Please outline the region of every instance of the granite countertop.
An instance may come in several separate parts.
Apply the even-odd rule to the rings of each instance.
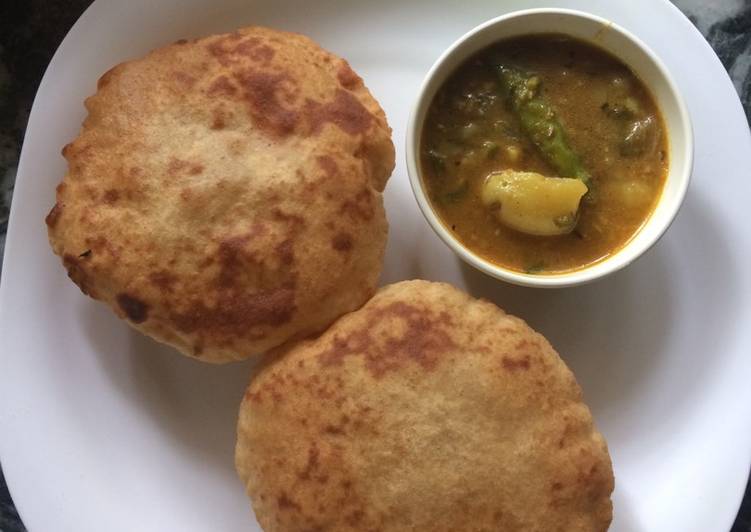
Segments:
[[[0,6],[0,275],[2,271],[2,257],[15,176],[26,123],[37,87],[47,65],[59,43],[72,25],[91,1],[87,0],[29,0],[25,2],[3,2]],[[751,2],[747,0],[674,0],[675,4],[683,11],[709,41],[727,69],[741,98],[747,116],[751,121]],[[21,532],[25,529],[15,510],[0,470],[0,532]],[[740,512],[731,532],[751,532],[751,484],[747,489]]]

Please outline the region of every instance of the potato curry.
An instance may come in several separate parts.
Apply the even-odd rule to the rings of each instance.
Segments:
[[[667,139],[662,118],[648,89],[621,61],[597,47],[569,37],[551,34],[529,36],[498,42],[466,61],[447,79],[430,104],[423,127],[420,150],[423,181],[432,204],[445,226],[467,247],[489,261],[509,269],[534,274],[559,273],[582,268],[613,255],[635,235],[649,217],[661,194],[668,168]]]

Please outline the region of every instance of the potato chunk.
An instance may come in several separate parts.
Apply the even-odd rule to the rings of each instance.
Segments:
[[[482,188],[481,197],[483,204],[494,209],[500,222],[515,230],[532,235],[549,236],[565,234],[571,232],[576,225],[579,202],[589,189],[580,179],[569,178],[547,177],[537,173],[505,170],[492,173],[486,178]]]

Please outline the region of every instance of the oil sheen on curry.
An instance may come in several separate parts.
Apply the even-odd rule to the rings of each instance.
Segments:
[[[647,88],[622,62],[595,46],[563,36],[550,34],[529,36],[503,41],[487,48],[461,65],[439,89],[429,108],[423,128],[420,148],[423,180],[433,206],[442,221],[463,244],[487,260],[511,270],[535,274],[556,273],[579,269],[604,259],[618,251],[639,231],[654,209],[662,190],[668,169],[667,141],[663,120]]]

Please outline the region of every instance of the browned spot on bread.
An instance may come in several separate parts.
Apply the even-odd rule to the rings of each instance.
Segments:
[[[292,224],[294,226],[294,230],[298,230],[306,224],[303,218],[295,214],[290,214],[285,212],[278,208],[274,208],[271,212],[272,216],[274,219]]]
[[[261,39],[257,37],[249,37],[237,43],[232,47],[228,48],[227,52],[229,53],[243,55],[248,55],[258,46],[262,43]]]
[[[283,491],[282,491],[277,499],[278,508],[283,511],[293,509],[299,512],[301,509],[300,505],[292,499]]]
[[[577,425],[574,424],[568,416],[564,416],[563,419],[564,424],[563,428],[563,432],[561,436],[558,441],[558,448],[561,449],[567,445],[569,438],[577,432]]]
[[[64,145],[61,151],[61,155],[64,157],[68,157],[69,154],[71,149],[73,149],[73,144],[72,142],[65,145]]]
[[[222,66],[229,66],[229,60],[225,57],[227,53],[226,49],[224,47],[224,39],[218,39],[206,45],[206,50],[217,59]]]
[[[336,250],[341,252],[345,252],[351,250],[353,244],[351,235],[345,232],[341,232],[336,234],[332,240],[332,247]]]
[[[268,63],[275,56],[275,51],[270,47],[266,45],[258,38],[250,38],[241,42],[234,48],[234,52],[248,57],[252,60],[257,62]]]
[[[326,177],[331,177],[335,176],[338,172],[338,165],[332,157],[328,155],[321,155],[316,158],[316,162],[321,169]]]
[[[115,203],[119,198],[119,192],[114,189],[108,189],[103,196],[103,200],[105,204],[111,205]]]
[[[108,242],[106,238],[102,236],[97,236],[95,237],[88,237],[84,239],[85,244],[91,249],[101,251],[108,250],[109,246]]]
[[[238,156],[242,155],[246,151],[248,147],[248,143],[243,140],[236,138],[228,143],[227,148],[228,152],[233,155]]]
[[[344,428],[330,424],[328,424],[323,428],[323,432],[327,434],[336,435],[340,435],[344,434]]]
[[[530,355],[525,355],[520,358],[513,358],[505,356],[502,359],[502,364],[505,369],[509,371],[524,370],[528,370],[530,367]]]
[[[584,450],[582,450],[582,463],[576,479],[577,483],[584,485],[589,487],[593,485],[593,478],[597,475],[598,469],[597,464],[593,462],[594,458],[591,454]]]
[[[262,398],[260,393],[254,392],[252,392],[249,387],[244,394],[244,399],[248,401],[251,401],[257,403],[262,403]]]
[[[252,59],[266,63],[270,62],[273,57],[274,57],[275,53],[274,49],[268,46],[263,45],[257,48],[251,55]]]
[[[293,242],[291,238],[286,239],[276,246],[275,251],[279,259],[280,263],[286,266],[291,266],[294,262]]]
[[[308,459],[305,468],[297,474],[298,478],[302,480],[309,480],[314,471],[318,468],[319,458],[319,450],[314,441],[313,444],[309,447],[308,452]]]
[[[197,80],[194,76],[182,71],[175,71],[173,74],[174,79],[186,88],[192,88],[195,84]]]
[[[203,172],[204,168],[200,163],[194,163],[176,158],[172,158],[168,163],[167,170],[168,175],[174,177],[180,174],[198,175]]]
[[[189,42],[188,40],[183,38],[183,39],[176,40],[174,44],[181,45],[187,44]]]
[[[188,162],[183,160],[172,157],[170,160],[167,167],[167,171],[169,175],[174,176],[179,172],[185,169],[189,164]]]
[[[526,339],[521,339],[516,343],[515,348],[518,351],[528,350],[535,347],[535,344]]]
[[[236,75],[244,90],[244,99],[248,102],[250,114],[258,128],[273,136],[283,137],[293,133],[299,121],[299,114],[297,110],[285,107],[282,102],[283,98],[293,98],[295,81],[286,73],[272,73],[249,70]]]
[[[120,308],[133,323],[141,323],[147,320],[149,308],[147,304],[137,298],[125,293],[117,294],[116,300]]]
[[[353,89],[362,85],[362,80],[351,68],[347,61],[343,60],[337,71],[337,78],[340,84],[346,89]]]
[[[364,189],[356,194],[354,198],[346,200],[341,204],[339,211],[340,214],[345,214],[356,220],[358,219],[365,221],[371,220],[375,214],[375,207],[373,201],[373,197],[374,193],[369,189]]]
[[[261,325],[278,326],[288,322],[291,318],[296,308],[295,301],[295,287],[291,282],[278,288],[261,291],[254,294],[239,294],[231,292],[221,295],[218,304],[214,307],[209,307],[201,301],[195,301],[187,311],[172,314],[172,319],[178,329],[183,332],[188,333],[198,330],[204,330],[218,336],[223,335],[242,335],[247,333],[248,328]]]
[[[57,201],[45,218],[45,223],[50,229],[55,227],[62,212],[62,205]]]
[[[399,334],[394,335],[388,332],[383,336],[374,337],[370,328],[363,327],[344,337],[334,337],[331,345],[318,356],[319,363],[325,366],[341,364],[346,356],[364,356],[367,369],[378,379],[390,371],[396,371],[410,362],[416,363],[425,370],[432,370],[444,353],[456,347],[455,341],[444,330],[451,322],[446,313],[436,314],[426,308],[416,307],[403,302],[395,302],[379,308],[369,309],[367,323],[377,323],[382,320],[394,320],[402,323],[404,330]]]
[[[239,89],[231,82],[227,76],[221,75],[214,80],[208,88],[207,93],[210,97],[223,96],[230,97],[235,95]]]
[[[242,35],[238,33],[234,33],[225,35],[214,40],[206,46],[209,53],[223,66],[230,66],[239,60],[234,56],[238,55],[238,40],[242,39]],[[259,42],[259,39],[252,37],[243,42],[249,43],[254,42]]]
[[[551,486],[551,490],[555,492],[555,491],[559,491],[563,488],[563,484],[559,482],[553,482]]]
[[[357,526],[361,521],[365,515],[363,510],[359,509],[354,511],[345,517],[346,523],[353,527],[357,527]]]
[[[354,95],[344,89],[337,89],[333,101],[323,103],[309,99],[305,103],[306,115],[311,125],[311,130],[314,134],[319,132],[326,123],[331,123],[350,135],[361,134],[368,130],[373,120],[373,116]]]
[[[226,128],[226,123],[225,121],[226,117],[224,112],[220,109],[215,109],[212,114],[212,120],[211,129],[216,130],[220,130]]]
[[[255,236],[252,231],[251,233],[226,239],[220,242],[217,252],[217,257],[220,264],[220,271],[216,281],[219,288],[234,288],[237,278],[243,275],[248,268],[250,260],[247,257],[244,251],[245,244]]]
[[[168,271],[164,270],[159,270],[161,271],[156,271],[149,274],[149,281],[156,286],[163,292],[170,292],[173,290],[173,286],[177,281],[176,276]]]
[[[217,337],[239,335],[247,335],[250,328],[263,325],[278,326],[288,322],[292,317],[296,309],[295,298],[295,273],[281,270],[275,274],[280,277],[278,286],[254,292],[249,291],[245,279],[252,271],[257,271],[260,266],[246,246],[254,239],[267,233],[265,225],[258,223],[253,225],[247,234],[226,238],[219,243],[216,253],[219,270],[214,281],[216,293],[216,303],[208,306],[203,299],[195,299],[187,310],[173,314],[172,319],[178,329],[186,333],[202,330]],[[283,241],[277,248],[280,263],[284,268],[294,260],[292,245]]]

